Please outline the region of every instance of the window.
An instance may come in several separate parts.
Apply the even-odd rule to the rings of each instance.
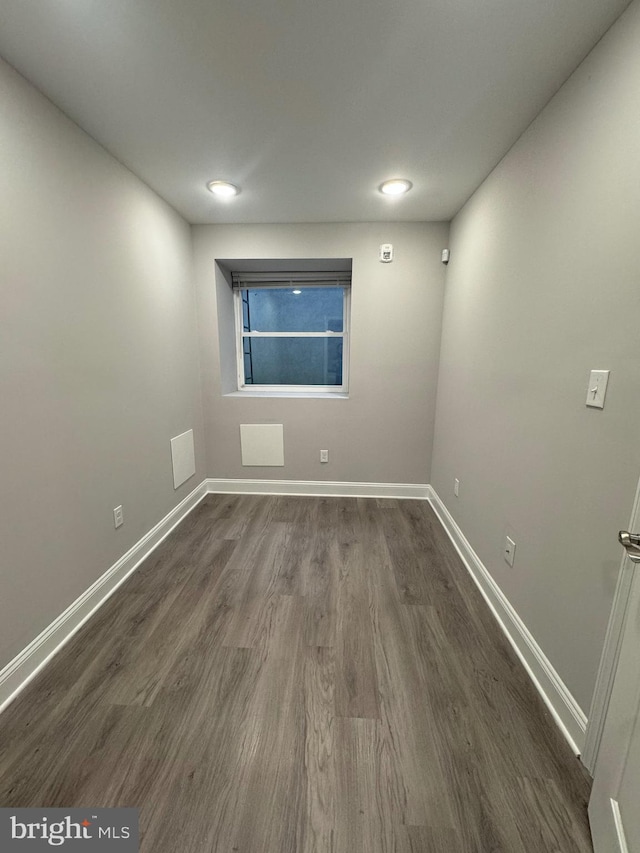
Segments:
[[[345,392],[348,386],[348,353],[350,273],[289,273],[233,273],[233,281],[235,305],[238,384],[240,391],[258,387],[262,390]]]

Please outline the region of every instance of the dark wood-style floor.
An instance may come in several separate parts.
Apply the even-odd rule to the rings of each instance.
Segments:
[[[139,806],[144,853],[391,853],[520,853],[592,851],[586,815],[589,779],[563,740],[425,501],[241,496],[207,497],[0,717],[0,806]]]

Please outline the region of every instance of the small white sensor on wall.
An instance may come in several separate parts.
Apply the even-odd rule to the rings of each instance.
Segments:
[[[380,244],[379,257],[380,262],[385,263],[389,263],[393,261],[393,244]]]
[[[441,260],[444,265],[448,264],[450,259],[450,250],[448,249],[443,249],[441,255]]]

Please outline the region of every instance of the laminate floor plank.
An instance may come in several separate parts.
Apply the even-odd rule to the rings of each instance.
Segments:
[[[412,853],[441,853],[446,850],[450,853],[464,853],[458,833],[449,828],[417,826],[407,826],[406,830],[408,841],[408,850]]]
[[[433,717],[426,691],[419,690],[419,673],[412,643],[411,626],[407,624],[407,608],[402,602],[402,595],[395,582],[380,513],[372,511],[372,503],[361,500],[360,507],[364,538],[364,559],[374,593],[370,602],[376,670],[378,679],[382,745],[380,773],[386,778],[387,798],[394,807],[394,821],[406,825],[424,825],[436,814],[441,825],[453,827],[453,817],[447,799],[443,797],[444,775],[434,737]],[[443,694],[450,697],[454,687],[443,680],[438,684]],[[429,774],[424,773],[425,766],[430,768]]]
[[[511,781],[506,794],[512,805],[512,812],[517,815],[522,797],[518,792],[520,777],[528,777],[537,783],[544,780],[562,789],[560,802],[569,801],[576,806],[574,819],[580,830],[585,850],[589,850],[589,834],[586,812],[590,785],[585,771],[570,751],[533,686],[517,667],[512,679],[504,675],[499,644],[492,664],[482,656],[491,645],[487,642],[458,650],[453,637],[445,633],[436,609],[413,606],[406,609],[413,628],[414,656],[419,668],[418,680],[432,710],[431,721],[439,733],[436,742],[443,746],[443,756],[451,756],[453,743],[458,763],[449,767],[449,787],[456,788],[458,774],[467,768],[481,767],[495,776]],[[511,651],[505,646],[501,650],[505,656]],[[502,639],[498,634],[494,639],[497,645]],[[545,744],[545,749],[539,749],[540,742]]]
[[[588,847],[590,840],[588,822],[566,807],[566,798],[557,783],[550,779],[520,777],[517,781],[516,794],[520,806],[514,817],[521,835],[526,842],[526,848],[543,853],[578,853]],[[546,820],[540,821],[535,818],[542,810]]]
[[[382,721],[371,719],[338,717],[336,721],[337,805],[336,849],[340,851],[359,850],[374,853],[389,853],[397,848],[393,809],[383,775],[380,771],[380,759],[383,747]]]
[[[292,534],[282,552],[275,589],[282,595],[301,595],[314,549],[314,543],[317,532],[315,521],[313,498],[304,503],[298,498],[290,497],[280,499],[287,502],[274,513],[274,520],[289,522]]]
[[[170,610],[163,619],[155,619],[145,634],[138,634],[135,641],[128,644],[126,659],[121,659],[117,672],[111,676],[109,687],[105,695],[105,700],[115,704],[151,704],[170,668],[183,649],[192,645],[197,634],[209,599],[207,593],[211,592],[234,551],[235,543],[224,540],[213,540],[214,548],[206,548],[205,572],[194,569],[188,580],[172,598]]]
[[[65,648],[24,691],[17,702],[12,703],[0,717],[0,803],[3,795],[3,775],[1,771],[23,763],[30,750],[41,749],[43,733],[64,742],[65,733],[83,725],[83,719],[91,714],[95,706],[101,703],[110,683],[110,676],[117,673],[121,660],[128,658],[130,648],[141,632],[145,632],[149,622],[154,623],[161,604],[151,595],[149,610],[143,595],[122,593],[109,600],[88,624],[81,629]],[[171,599],[165,603],[170,607]]]
[[[333,537],[329,531],[319,530],[310,542],[310,551],[302,566],[302,591],[304,602],[304,640],[306,645],[313,647],[334,647],[336,642],[337,618],[337,599],[339,568],[336,550],[332,547]]]
[[[142,853],[592,853],[587,818],[588,776],[567,746],[427,502],[410,500],[212,495],[203,500],[0,716],[0,804],[4,806],[139,807]]]
[[[407,604],[427,604],[442,600],[447,600],[452,584],[450,576],[442,567],[440,556],[431,537],[423,537],[423,542],[417,541],[412,537],[412,529],[401,506],[406,502],[399,502],[399,507],[380,512],[380,519],[391,560],[391,564],[402,600]]]
[[[363,559],[363,544],[357,540],[349,541],[350,532],[337,545],[338,583],[336,599],[337,652],[336,665],[336,714],[343,717],[379,718],[379,696],[374,652],[373,627],[371,620],[369,582]]]
[[[127,581],[127,592],[134,592],[141,589],[148,593],[148,579],[152,576],[154,589],[161,589],[165,583],[170,586],[180,582],[190,571],[193,566],[197,551],[203,539],[207,542],[211,537],[213,527],[212,523],[217,515],[217,505],[212,505],[209,498],[205,498],[156,549],[130,577]],[[221,534],[217,533],[215,538],[224,538]]]
[[[267,660],[250,708],[251,725],[247,733],[244,764],[237,785],[239,807],[236,811],[235,825],[229,836],[230,847],[237,847],[239,851],[265,850],[296,851],[301,847],[306,803],[304,678],[301,656],[294,659],[272,658]],[[219,844],[219,850],[229,849]]]
[[[300,853],[321,853],[335,850],[335,830],[337,810],[335,724],[335,653],[333,649],[322,647],[305,647],[303,652],[304,670],[306,804],[307,818],[303,825],[302,843],[298,846]]]
[[[280,595],[278,582],[283,556],[286,552],[291,534],[291,527],[288,523],[273,522],[270,529],[260,534],[247,535],[246,540],[250,547],[248,554],[240,550],[236,557],[236,562],[243,560],[254,566],[256,570],[243,572],[243,577],[239,579],[238,594],[234,603],[233,611],[223,644],[232,647],[254,647],[270,624],[274,608],[278,606]]]

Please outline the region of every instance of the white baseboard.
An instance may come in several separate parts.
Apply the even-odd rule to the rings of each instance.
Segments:
[[[173,509],[79,597],[16,657],[0,671],[0,712],[19,694],[34,677],[143,561],[195,507],[208,492],[204,481]]]
[[[619,804],[614,798],[610,799],[616,834],[616,838],[618,845],[619,853],[629,853],[629,849]]]
[[[215,479],[211,478],[206,481],[208,493],[231,494],[254,494],[347,497],[371,497],[405,499],[428,499],[430,486],[423,484],[370,483],[346,482],[244,479]]]
[[[439,519],[459,553],[469,572],[489,606],[500,626],[525,668],[575,754],[580,755],[584,747],[587,718],[582,710],[524,623],[490,574],[433,488],[429,486],[429,497]]]

